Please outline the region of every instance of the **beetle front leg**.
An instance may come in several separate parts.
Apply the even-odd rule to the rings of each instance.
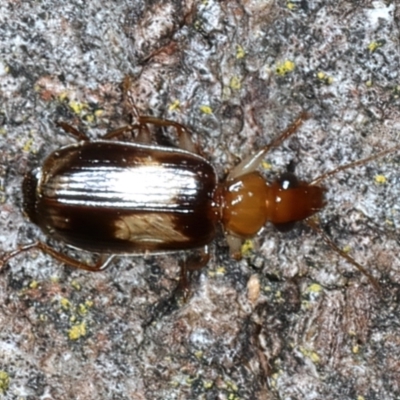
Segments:
[[[275,139],[270,143],[261,149],[257,153],[248,156],[241,161],[238,165],[231,170],[226,180],[232,180],[236,178],[244,175],[251,172],[255,171],[260,165],[263,159],[268,152],[273,148],[277,146],[283,142],[288,138],[295,133],[302,124],[308,117],[307,113],[303,112],[290,126]]]
[[[58,251],[54,249],[48,245],[42,242],[36,242],[31,244],[21,247],[9,253],[3,257],[0,261],[0,270],[8,261],[16,256],[21,253],[28,251],[32,249],[36,249],[40,250],[44,253],[49,255],[58,261],[74,268],[81,269],[88,271],[94,272],[101,271],[108,267],[109,264],[114,257],[114,255],[101,255],[95,265],[90,265],[77,260]]]
[[[229,247],[231,257],[235,259],[236,260],[240,260],[242,257],[241,248],[244,240],[241,238],[228,233],[226,235],[226,240]]]

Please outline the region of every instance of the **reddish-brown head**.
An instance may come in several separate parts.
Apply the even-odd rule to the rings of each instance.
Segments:
[[[295,222],[301,221],[313,215],[322,209],[326,204],[324,196],[326,189],[318,186],[314,186],[302,181],[299,181],[295,175],[291,173],[285,173],[268,187],[268,195],[266,201],[266,208],[268,212],[267,218],[278,230],[285,231],[291,229]]]

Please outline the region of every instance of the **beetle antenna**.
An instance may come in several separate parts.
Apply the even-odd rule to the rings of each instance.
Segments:
[[[359,166],[365,164],[369,162],[385,156],[393,152],[400,150],[400,145],[391,148],[370,156],[366,158],[337,167],[332,170],[325,173],[314,179],[309,185],[316,185],[330,176],[334,175],[341,171]]]
[[[365,276],[366,276],[374,288],[377,292],[381,292],[381,288],[378,282],[363,266],[358,263],[351,257],[345,252],[338,247],[327,235],[320,226],[314,219],[310,218],[311,219],[305,220],[306,224],[322,237],[326,244],[333,250],[344,258],[350,263],[354,266]]]

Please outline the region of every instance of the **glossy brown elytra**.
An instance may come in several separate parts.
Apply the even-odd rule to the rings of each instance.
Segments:
[[[303,113],[290,127],[269,144],[233,168],[224,181],[219,182],[214,168],[206,159],[195,153],[195,148],[185,127],[172,121],[138,115],[136,123],[108,133],[99,140],[92,141],[84,134],[64,123],[60,124],[63,129],[76,137],[78,142],[55,151],[46,158],[41,166],[27,174],[23,182],[24,210],[30,220],[39,226],[47,235],[72,247],[100,254],[99,261],[94,265],[89,265],[57,251],[43,242],[31,243],[1,257],[3,264],[21,252],[36,248],[71,266],[91,271],[103,270],[115,255],[158,253],[205,248],[216,237],[218,226],[222,225],[232,256],[239,257],[242,240],[256,236],[269,221],[279,230],[288,230],[297,222],[303,220],[323,237],[328,245],[367,276],[374,286],[378,286],[374,278],[359,264],[334,244],[311,217],[325,206],[324,189],[318,183],[340,171],[358,166],[397,150],[398,146],[325,173],[310,183],[298,180],[294,174],[286,173],[272,183],[268,184],[257,169],[268,151],[281,143],[294,133],[307,117]],[[151,144],[149,125],[175,128],[179,139],[180,149]],[[113,140],[126,132],[137,131],[142,143]],[[200,261],[188,268],[199,267],[207,262],[208,254],[205,250]]]

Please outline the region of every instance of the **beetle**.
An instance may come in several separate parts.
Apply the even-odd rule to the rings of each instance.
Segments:
[[[61,253],[43,242],[29,244],[7,254],[2,259],[3,264],[21,252],[36,248],[73,267],[93,271],[103,270],[115,255],[141,254],[203,249],[201,258],[189,265],[191,269],[199,268],[208,262],[209,256],[207,247],[217,234],[218,226],[222,225],[231,253],[235,258],[240,258],[240,250],[243,240],[257,235],[268,221],[280,231],[290,230],[295,222],[304,220],[323,237],[329,246],[366,275],[374,286],[378,287],[377,282],[362,266],[335,245],[311,217],[325,206],[325,188],[318,183],[340,171],[360,165],[400,149],[400,145],[349,164],[337,167],[308,183],[300,180],[292,173],[286,172],[269,185],[257,169],[268,151],[290,137],[309,116],[304,113],[272,142],[246,158],[230,171],[225,180],[219,182],[214,168],[205,158],[198,154],[186,127],[176,122],[149,116],[137,116],[137,123],[109,132],[100,139],[91,140],[83,133],[63,122],[58,125],[78,139],[76,143],[60,148],[49,155],[40,167],[28,173],[23,180],[23,207],[26,215],[49,236],[72,247],[101,254],[97,264],[91,265]],[[174,128],[179,139],[179,148],[151,144],[150,125]],[[140,139],[140,143],[114,140],[127,132],[136,132]]]

